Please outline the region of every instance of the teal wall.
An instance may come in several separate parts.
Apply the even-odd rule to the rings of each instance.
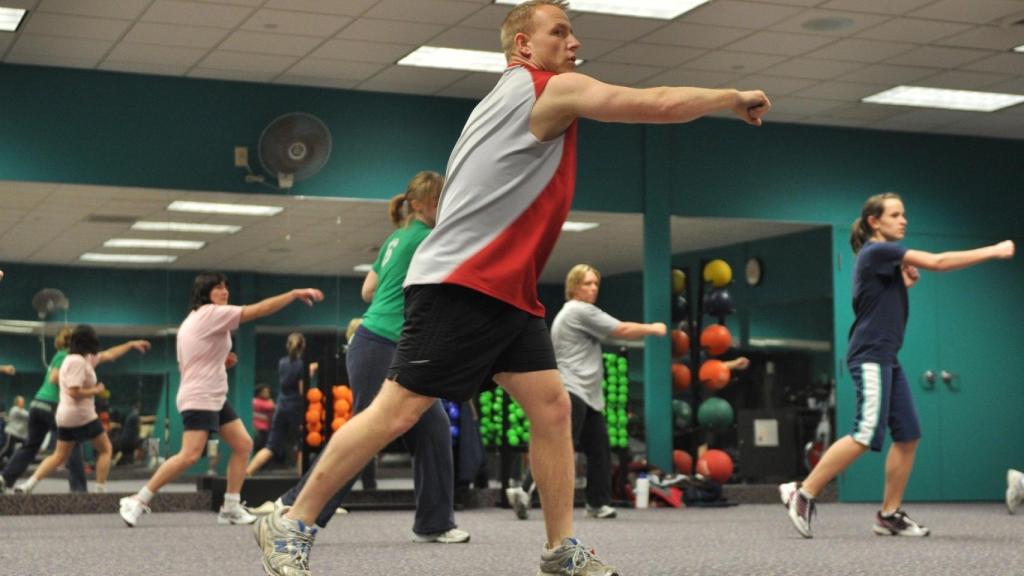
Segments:
[[[264,193],[265,189],[246,185],[230,161],[235,144],[254,148],[263,127],[279,114],[300,110],[320,116],[332,130],[336,149],[323,173],[297,185],[294,193],[384,199],[403,187],[408,175],[425,168],[443,170],[450,148],[474,103],[462,100],[6,65],[0,65],[0,179]],[[852,320],[846,230],[867,195],[888,190],[901,192],[908,206],[911,246],[915,234],[945,234],[1021,240],[1020,217],[1024,199],[1018,192],[1024,142],[1017,141],[775,124],[756,129],[732,121],[708,119],[670,128],[581,123],[578,189],[573,208],[643,213],[649,195],[667,193],[671,214],[699,217],[738,217],[820,223],[832,227],[833,334],[838,358],[846,348],[846,332]],[[177,303],[156,309],[128,282],[120,286],[127,303],[117,314],[141,318],[170,318],[177,314]],[[654,285],[621,296],[627,310],[636,294],[667,298],[668,288]],[[72,314],[86,314],[94,304],[75,296]],[[611,310],[617,307],[614,287],[606,285],[603,303]],[[1023,344],[1020,333],[1001,344],[1010,354]],[[19,300],[14,317],[32,317]],[[839,396],[841,420],[850,399]],[[0,316],[10,317],[5,291]],[[182,294],[177,280],[165,294]],[[347,320],[351,310],[333,315]]]

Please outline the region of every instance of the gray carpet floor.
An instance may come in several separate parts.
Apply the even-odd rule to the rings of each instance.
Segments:
[[[813,540],[804,540],[792,529],[781,505],[745,505],[722,509],[681,509],[621,510],[618,520],[591,520],[576,510],[576,533],[626,576],[669,575],[975,575],[1024,575],[1024,516],[1009,516],[999,503],[972,504],[918,504],[907,507],[914,517],[932,528],[932,537],[920,539],[875,536],[870,529],[875,506],[854,504],[820,505]],[[139,526],[129,530],[114,512],[107,515],[71,515],[0,517],[0,574],[93,575],[262,575],[258,552],[249,526],[217,526],[214,513],[169,513],[144,516]],[[311,556],[314,575],[404,576],[443,575],[534,575],[543,539],[543,525],[537,509],[528,521],[517,521],[509,510],[490,508],[457,513],[460,526],[473,534],[471,543],[456,545],[411,543],[411,512],[360,512],[338,517],[319,536]]]

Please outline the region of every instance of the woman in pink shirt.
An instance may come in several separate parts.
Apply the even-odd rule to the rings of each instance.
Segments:
[[[253,402],[253,426],[256,431],[256,438],[254,442],[254,448],[258,450],[263,447],[266,443],[275,409],[275,405],[270,387],[265,384],[257,385],[255,396]]]
[[[251,524],[256,518],[245,511],[240,500],[240,492],[253,443],[244,425],[227,401],[228,381],[226,369],[235,365],[237,358],[231,351],[232,342],[230,333],[243,323],[273,314],[298,299],[311,306],[314,302],[323,300],[322,291],[311,288],[295,289],[250,305],[242,306],[228,305],[229,291],[227,277],[223,273],[203,272],[194,279],[190,301],[190,312],[179,328],[177,335],[177,355],[181,377],[176,406],[182,415],[184,430],[180,451],[161,465],[148,482],[138,493],[120,500],[120,515],[128,526],[135,526],[141,514],[150,512],[148,504],[159,489],[182,474],[200,459],[209,436],[216,433],[233,451],[228,463],[226,493],[218,518],[219,524]]]
[[[67,461],[77,442],[91,440],[96,456],[96,492],[106,492],[105,486],[111,460],[111,444],[95,410],[95,397],[106,389],[97,379],[94,367],[103,360],[112,360],[132,349],[145,353],[150,348],[149,342],[142,340],[130,341],[103,353],[108,357],[101,356],[99,339],[91,326],[83,324],[76,327],[70,337],[69,354],[61,365],[59,373],[60,400],[55,415],[58,439],[54,452],[44,460],[29,479],[15,487],[15,493],[30,493],[38,483]]]

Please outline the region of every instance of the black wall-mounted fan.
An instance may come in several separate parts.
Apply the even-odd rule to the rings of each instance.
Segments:
[[[32,299],[32,306],[36,311],[40,320],[44,320],[53,312],[59,310],[68,310],[69,306],[69,302],[65,295],[58,289],[50,288],[43,288],[34,295]]]
[[[332,149],[332,143],[330,131],[320,119],[310,114],[297,112],[283,115],[272,121],[264,130],[260,138],[258,150],[260,163],[265,171],[278,179],[278,187],[284,189],[291,188],[293,183],[308,178],[321,170],[328,160]]]

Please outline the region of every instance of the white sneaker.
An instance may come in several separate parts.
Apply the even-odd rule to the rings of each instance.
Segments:
[[[780,484],[778,488],[781,501],[784,506],[788,507],[790,499],[797,490],[798,488],[798,483],[794,481],[789,483]]]
[[[603,505],[597,508],[592,508],[588,506],[586,512],[587,516],[600,519],[611,519],[617,517],[617,510],[609,505]]]
[[[20,494],[27,495],[31,494],[34,488],[28,481],[15,485],[13,489],[14,494]]]
[[[276,502],[270,501],[266,501],[258,507],[246,507],[245,510],[250,514],[256,516],[260,516],[272,513],[279,507]]]
[[[530,506],[530,495],[521,487],[508,487],[505,492],[507,499],[514,511],[517,518],[524,520],[528,519]]]
[[[222,506],[218,514],[217,523],[222,524],[245,525],[252,524],[257,520],[257,516],[249,513],[244,506],[244,502],[230,507]]]
[[[456,528],[453,528],[445,532],[436,534],[418,534],[414,533],[413,541],[420,543],[442,543],[446,544],[459,543],[465,543],[470,541],[470,533]]]
[[[1010,468],[1007,472],[1007,479],[1006,502],[1007,509],[1010,514],[1014,514],[1017,508],[1024,500],[1024,473]]]
[[[151,513],[151,509],[139,499],[134,496],[129,496],[119,499],[120,508],[119,513],[126,524],[130,527],[136,527],[139,517],[143,514],[147,514]]]

